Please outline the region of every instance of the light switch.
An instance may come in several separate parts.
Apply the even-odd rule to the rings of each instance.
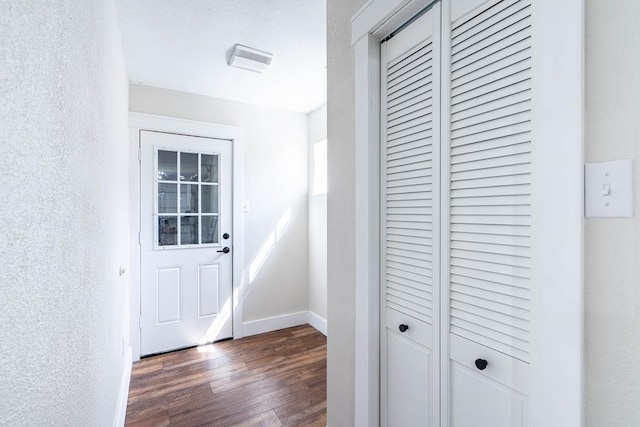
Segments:
[[[633,199],[632,184],[633,180],[632,165],[632,160],[615,161],[585,164],[585,216],[590,217],[632,217],[633,211]]]

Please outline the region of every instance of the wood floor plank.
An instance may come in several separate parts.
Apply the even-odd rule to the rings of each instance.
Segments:
[[[293,386],[288,388],[276,390],[272,392],[244,400],[238,403],[224,399],[224,403],[217,405],[210,405],[199,410],[188,413],[170,414],[170,418],[171,424],[175,423],[179,425],[198,425],[205,421],[217,426],[234,426],[242,422],[249,417],[252,417],[276,407],[285,402],[295,401],[299,395],[305,393],[306,387],[302,384],[298,383]]]
[[[285,425],[289,425],[299,423],[303,419],[320,411],[326,408],[326,390],[320,390],[296,400],[282,405],[276,408],[275,412],[278,417]]]
[[[131,427],[162,427],[169,426],[169,418],[166,411],[158,411],[154,414],[150,415],[146,417],[141,417],[135,420],[131,421],[127,420],[126,426]]]
[[[226,378],[232,378],[239,372],[246,372],[247,370],[245,363],[235,363],[227,367],[209,369],[204,369],[199,372],[193,372],[186,375],[181,375],[174,377],[160,374],[156,379],[146,380],[143,385],[131,391],[129,395],[135,399],[139,398],[146,399],[163,395],[182,389],[212,382],[213,381],[220,381]],[[158,384],[164,385],[158,388]]]
[[[285,426],[326,426],[326,337],[308,325],[304,325],[260,335],[149,357],[135,363],[132,372],[126,426],[239,426],[281,427]]]
[[[238,427],[282,427],[283,425],[273,410],[271,410],[246,420],[237,424]]]
[[[319,411],[285,425],[282,426],[287,427],[302,427],[300,426],[309,427],[326,427],[327,422],[326,417],[326,409],[324,409]]]

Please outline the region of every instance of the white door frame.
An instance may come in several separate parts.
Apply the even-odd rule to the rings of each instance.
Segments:
[[[536,147],[533,151],[532,279],[536,286],[532,289],[531,396],[531,425],[537,427],[584,425],[583,392],[583,119],[584,95],[584,0],[534,0],[533,5],[533,131]],[[370,0],[352,17],[352,44],[355,49],[356,238],[355,401],[355,426],[379,426],[379,336],[380,330],[379,261],[379,220],[380,66],[380,41],[395,29],[436,0]]]
[[[233,157],[232,188],[233,223],[232,228],[234,243],[233,248],[232,275],[233,339],[242,338],[242,300],[238,297],[242,295],[243,277],[242,263],[243,259],[244,227],[242,212],[243,188],[242,175],[243,131],[236,127],[141,113],[129,112],[130,162],[130,190],[129,194],[130,214],[130,261],[129,265],[130,277],[129,287],[130,303],[130,336],[134,362],[140,359],[140,287],[141,267],[139,235],[140,231],[140,131],[143,130],[228,140],[232,142]]]

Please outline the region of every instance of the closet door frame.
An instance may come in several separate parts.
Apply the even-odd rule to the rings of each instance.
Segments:
[[[533,154],[532,261],[531,425],[536,426],[580,426],[584,424],[583,392],[583,149],[584,69],[584,0],[536,0],[533,4],[533,132],[535,148]],[[418,12],[436,2],[432,0],[370,0],[352,17],[352,45],[355,49],[356,261],[355,425],[379,426],[380,394],[380,279],[379,275],[380,239],[380,42]],[[443,384],[442,395],[448,396],[447,384]],[[443,415],[449,413],[443,399]]]

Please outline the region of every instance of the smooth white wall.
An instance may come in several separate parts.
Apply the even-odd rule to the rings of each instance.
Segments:
[[[115,4],[112,0],[87,1],[25,2],[0,1],[0,168],[2,175],[0,214],[1,221],[0,330],[0,425],[40,425],[113,426],[124,361],[122,339],[128,346],[128,275],[119,276],[119,268],[128,264],[127,82]]]
[[[313,195],[314,157],[314,145],[327,139],[327,104],[309,113],[309,186],[309,222],[308,226],[309,242],[309,311],[313,313],[326,321],[327,317],[327,195]]]
[[[306,114],[266,108],[220,99],[139,85],[130,85],[130,111],[209,122],[240,127],[244,133],[244,173],[243,177],[245,198],[249,203],[250,211],[244,214],[244,264],[246,292],[244,296],[243,321],[248,322],[305,311],[308,307],[308,244],[307,233],[308,213],[307,190],[308,123]],[[249,283],[249,269],[289,208],[291,213],[291,220],[269,254],[253,280]]]
[[[586,414],[588,426],[625,426],[640,425],[640,161],[640,29],[637,21],[640,14],[640,2],[632,0],[615,1],[599,0],[586,0],[586,162],[594,162],[621,159],[634,159],[634,217],[625,219],[603,218],[590,218],[586,219],[585,254]]]
[[[327,244],[328,282],[328,301],[327,382],[328,426],[354,426],[355,309],[355,127],[354,53],[351,44],[351,17],[365,0],[327,0],[328,31],[328,175],[328,193],[327,210],[328,232]]]

